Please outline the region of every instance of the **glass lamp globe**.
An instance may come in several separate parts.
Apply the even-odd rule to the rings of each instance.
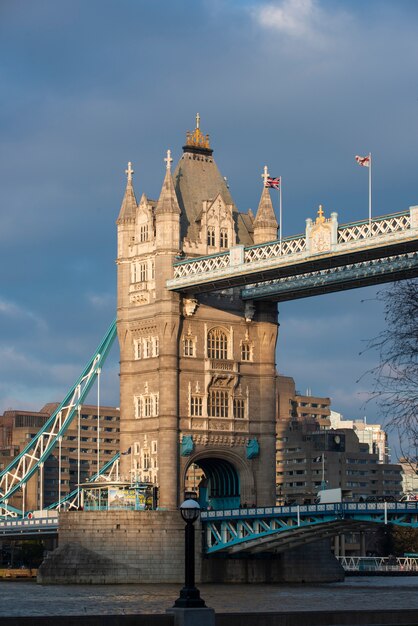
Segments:
[[[198,519],[200,512],[200,508],[199,503],[192,499],[188,499],[183,502],[180,506],[180,510],[182,517],[184,521],[194,523]]]

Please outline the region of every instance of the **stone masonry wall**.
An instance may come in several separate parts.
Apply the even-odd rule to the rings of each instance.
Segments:
[[[69,512],[60,514],[59,546],[42,564],[38,571],[38,583],[52,584],[178,583],[184,583],[184,523],[178,511],[112,511],[108,512]],[[201,555],[201,526],[195,523],[196,552],[195,556],[196,582],[262,583],[271,582],[328,582],[342,580],[345,575],[340,565],[331,553],[329,540],[317,542],[276,555],[243,555],[239,558],[208,558]]]
[[[80,582],[87,577],[89,582],[105,582],[180,583],[184,581],[184,523],[178,511],[101,511],[96,512],[69,512],[60,514],[58,558],[55,564],[51,561],[48,575],[45,568],[41,566],[42,582],[55,582],[53,572],[59,565],[60,577],[66,577],[65,568],[68,570],[67,582]],[[200,525],[196,523],[196,579],[199,580],[200,564]],[[74,548],[77,544],[83,548],[88,556],[85,560],[81,549],[74,555]],[[110,571],[103,575],[103,568],[107,563]],[[71,551],[62,549],[67,545],[72,545]],[[97,570],[97,581],[92,575]],[[73,576],[75,567],[78,575]],[[92,564],[96,559],[96,566]]]

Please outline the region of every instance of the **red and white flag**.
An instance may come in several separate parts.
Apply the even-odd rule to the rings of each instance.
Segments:
[[[358,164],[364,167],[370,167],[371,157],[370,155],[364,157],[356,155],[355,158]]]
[[[267,177],[265,184],[265,187],[277,189],[281,188],[280,187],[281,181],[281,177]]]

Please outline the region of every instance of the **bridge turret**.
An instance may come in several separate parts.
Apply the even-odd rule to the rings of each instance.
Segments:
[[[127,178],[127,182],[125,192],[117,221],[118,233],[118,259],[124,256],[124,252],[132,239],[135,229],[135,220],[137,208],[137,203],[132,180],[134,172],[131,161],[125,171]]]
[[[264,243],[269,241],[273,241],[277,239],[278,225],[267,184],[268,177],[267,166],[265,166],[263,175],[264,181],[264,187],[262,192],[258,209],[254,224],[254,244]]]

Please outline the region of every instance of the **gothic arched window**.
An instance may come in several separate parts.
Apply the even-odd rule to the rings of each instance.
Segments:
[[[221,328],[215,328],[209,331],[207,339],[207,350],[208,358],[215,359],[226,360],[228,357],[228,338],[226,334]]]
[[[241,360],[244,361],[251,361],[252,359],[251,345],[250,342],[246,341],[242,341],[241,346]]]
[[[226,228],[221,228],[220,231],[220,247],[223,248],[228,248],[228,232]]]
[[[209,392],[208,403],[208,417],[228,417],[229,413],[229,390],[214,389]]]
[[[207,232],[207,242],[208,246],[214,247],[215,245],[215,228],[213,227],[208,227]]]
[[[245,403],[244,399],[240,398],[234,398],[233,403],[233,410],[234,418],[239,419],[243,419],[245,416]]]

